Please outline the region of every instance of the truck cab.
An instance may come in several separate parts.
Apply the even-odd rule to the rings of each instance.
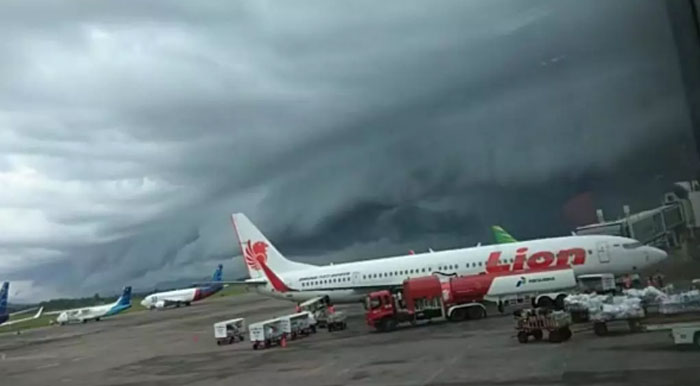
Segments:
[[[371,327],[379,328],[379,324],[384,323],[383,321],[394,316],[396,313],[395,300],[392,294],[387,289],[370,293],[367,297],[365,302],[366,314],[366,322]]]

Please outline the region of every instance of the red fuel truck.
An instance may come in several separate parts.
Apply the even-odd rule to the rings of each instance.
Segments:
[[[413,324],[420,320],[427,320],[440,318],[455,321],[486,318],[486,309],[482,303],[485,296],[496,298],[521,293],[534,293],[576,287],[576,281],[573,271],[569,268],[553,268],[534,271],[527,271],[483,274],[449,278],[442,282],[438,276],[427,276],[408,279],[403,282],[402,290],[395,293],[385,290],[370,293],[366,299],[366,323],[380,331],[391,331],[399,324],[407,322]]]

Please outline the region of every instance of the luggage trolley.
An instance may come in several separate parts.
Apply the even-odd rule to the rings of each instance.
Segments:
[[[214,324],[214,334],[217,345],[227,344],[231,344],[237,341],[244,341],[245,325],[245,318],[236,318],[234,319],[218,322]]]
[[[527,343],[530,335],[536,340],[541,340],[543,337],[543,331],[547,330],[549,342],[556,343],[566,341],[571,338],[572,334],[570,329],[571,321],[571,316],[567,312],[559,311],[552,311],[542,308],[535,309],[526,309],[513,312],[516,323],[517,336],[519,343]]]

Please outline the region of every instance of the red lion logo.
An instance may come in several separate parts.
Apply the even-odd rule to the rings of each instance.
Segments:
[[[265,242],[259,241],[251,245],[251,240],[248,240],[247,244],[244,251],[245,262],[249,268],[258,271],[262,269],[259,262],[266,263],[267,261],[267,251],[268,246]]]

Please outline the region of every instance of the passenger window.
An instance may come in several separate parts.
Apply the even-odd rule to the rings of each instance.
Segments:
[[[426,269],[424,268],[423,267],[422,272],[426,272]]]

